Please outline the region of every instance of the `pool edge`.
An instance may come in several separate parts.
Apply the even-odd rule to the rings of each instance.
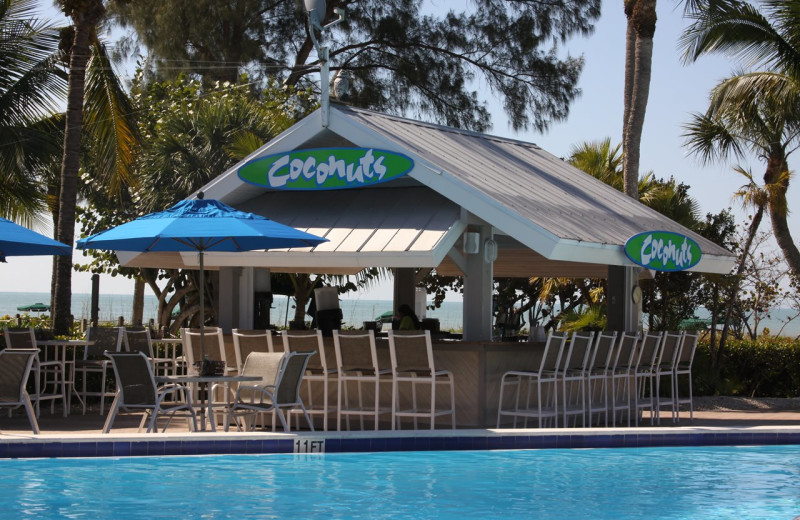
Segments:
[[[122,434],[38,435],[0,434],[0,458],[100,457],[284,453],[321,453],[456,450],[615,448],[693,446],[775,445],[800,444],[800,426],[757,426],[753,427],[694,427],[583,429],[497,429],[402,431],[274,433],[269,432],[239,433],[206,433]]]

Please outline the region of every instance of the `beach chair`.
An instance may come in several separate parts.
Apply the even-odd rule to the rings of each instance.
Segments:
[[[139,428],[139,433],[148,421],[147,432],[157,433],[157,419],[159,415],[166,415],[168,420],[161,432],[165,431],[172,419],[177,415],[187,418],[191,432],[197,430],[196,414],[192,404],[191,393],[186,385],[170,384],[157,388],[152,365],[147,355],[142,352],[129,353],[125,352],[108,352],[107,355],[112,363],[117,383],[117,392],[103,429],[103,433],[109,433],[118,414],[122,412],[143,413]],[[166,400],[169,396],[173,400]]]
[[[34,363],[38,356],[38,349],[17,349],[7,348],[0,352],[0,407],[13,410],[21,406],[25,411],[34,434],[39,434],[40,432],[33,405],[26,389],[28,379]]]
[[[289,433],[291,422],[285,417],[284,410],[289,411],[297,409],[304,416],[311,431],[314,431],[313,423],[300,395],[300,389],[310,358],[317,353],[313,351],[308,352],[270,353],[254,352],[248,356],[243,366],[243,375],[256,375],[262,377],[262,383],[254,385],[240,384],[228,412],[225,428],[227,432],[232,421],[237,425],[237,429],[241,430],[239,419],[247,416],[272,412],[276,414],[285,431]],[[251,427],[256,421],[251,421]]]

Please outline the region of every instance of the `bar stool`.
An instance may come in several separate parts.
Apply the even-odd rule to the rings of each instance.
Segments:
[[[602,415],[604,419],[604,425],[608,428],[609,405],[609,391],[613,369],[613,357],[616,353],[614,348],[617,342],[617,331],[606,331],[597,334],[593,351],[588,367],[586,384],[587,390],[587,413],[589,426],[594,424],[594,414]]]
[[[85,416],[87,397],[100,397],[100,415],[104,415],[105,398],[115,398],[116,390],[107,390],[107,377],[113,369],[111,362],[105,355],[106,351],[114,353],[120,351],[123,339],[123,331],[121,327],[90,327],[87,331],[87,340],[94,341],[94,344],[84,347],[82,359],[75,360],[75,371],[82,376],[81,388],[78,394],[81,398],[83,403],[83,412]],[[100,374],[100,391],[89,390],[87,385],[89,373]]]
[[[364,430],[364,417],[372,417],[374,430],[379,430],[380,415],[391,415],[391,407],[380,405],[380,385],[392,383],[392,372],[390,368],[380,369],[378,361],[374,330],[349,332],[333,330],[333,335],[337,366],[337,430],[341,431],[342,417],[347,421],[347,430],[350,430],[350,420],[352,416],[358,417],[361,430]],[[350,392],[354,385],[357,396],[357,405],[350,403]],[[364,396],[371,397],[372,404],[366,405]]]
[[[272,335],[272,331],[268,329],[264,330],[242,330],[234,328],[232,334],[237,369],[241,373],[245,361],[250,353],[255,352],[265,352],[270,353],[275,352]]]
[[[656,420],[660,425],[660,413],[662,408],[669,407],[671,412],[671,418],[673,423],[677,423],[677,410],[675,380],[674,374],[684,338],[684,332],[665,332],[661,350],[655,370],[655,396],[656,402],[655,406]],[[664,377],[668,378],[670,383],[669,396],[662,396],[661,382]]]
[[[699,338],[699,333],[688,334],[688,332],[685,336],[675,369],[674,374],[676,398],[677,422],[680,422],[680,418],[679,409],[681,404],[688,404],[690,412],[690,421],[693,420],[692,372],[692,365],[696,350]],[[688,376],[688,397],[681,398],[679,392],[680,388],[679,386],[680,376]]]
[[[610,385],[611,395],[611,416],[613,425],[617,423],[618,412],[626,414],[627,418],[627,427],[631,426],[631,412],[634,389],[633,385],[635,377],[637,349],[640,337],[639,331],[631,333],[624,333],[620,335],[616,353],[613,357],[613,365]]]
[[[635,424],[638,428],[642,412],[646,409],[650,411],[650,419],[651,425],[656,422],[655,374],[663,340],[663,332],[647,332],[642,339],[634,373],[634,404]]]
[[[544,419],[553,418],[553,426],[556,426],[558,413],[557,388],[557,371],[568,335],[564,333],[556,333],[551,330],[547,337],[542,357],[537,371],[507,371],[501,378],[497,423],[497,428],[501,427],[502,418],[508,416],[513,418],[513,427],[517,428],[517,421],[519,417],[525,418],[523,426],[527,428],[527,419],[532,418],[538,419],[538,427],[542,428],[544,424]],[[504,395],[507,387],[515,387],[512,408],[504,408]],[[531,408],[531,396],[534,386],[536,390],[537,408]],[[524,407],[520,407],[520,397],[522,393],[523,382],[525,385],[526,395]]]
[[[418,429],[418,419],[429,419],[431,430],[435,429],[436,418],[450,415],[452,429],[456,428],[454,380],[451,371],[435,369],[430,331],[389,331],[388,335],[392,375],[392,430],[399,428],[401,417],[413,418],[414,429]],[[450,392],[450,405],[446,408],[437,408],[436,390],[438,385],[448,385]],[[401,407],[400,383],[408,384],[411,394],[411,407]],[[418,385],[427,389],[429,397],[429,407],[420,407],[418,392]]]
[[[588,365],[593,345],[594,332],[573,332],[567,352],[562,359],[562,369],[557,376],[560,382],[562,423],[562,427],[569,427],[569,416],[576,416],[576,425],[578,416],[581,421],[581,426],[586,427],[586,384]]]
[[[334,411],[330,403],[329,390],[331,383],[335,382],[337,375],[336,369],[331,367],[327,355],[321,330],[282,330],[282,339],[285,353],[317,351],[318,356],[312,357],[307,366],[304,378],[306,384],[307,398],[303,401],[307,403],[306,409],[309,415],[322,415],[323,431],[328,431],[329,415]],[[321,390],[321,398],[315,404],[314,399],[315,390]],[[293,410],[289,414],[297,416],[300,412]]]

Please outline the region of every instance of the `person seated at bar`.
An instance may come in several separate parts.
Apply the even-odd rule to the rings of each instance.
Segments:
[[[398,308],[398,312],[400,317],[398,328],[398,330],[417,330],[421,329],[421,325],[420,321],[409,305],[405,304],[401,304]]]

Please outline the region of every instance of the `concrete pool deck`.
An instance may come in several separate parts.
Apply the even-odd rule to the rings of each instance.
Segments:
[[[640,427],[511,429],[457,429],[378,431],[272,433],[268,431],[246,432],[188,432],[184,420],[178,420],[162,434],[137,433],[139,416],[119,416],[110,434],[101,434],[105,418],[96,410],[83,416],[79,412],[66,418],[43,411],[39,421],[41,435],[32,435],[24,414],[17,410],[11,418],[4,414],[0,419],[0,458],[229,454],[286,453],[499,449],[594,448],[625,447],[800,444],[800,411],[780,409],[758,409],[754,410],[696,410],[694,420],[690,422],[688,412],[682,412],[680,425],[673,425],[668,416],[660,426],[651,426],[646,418]]]

